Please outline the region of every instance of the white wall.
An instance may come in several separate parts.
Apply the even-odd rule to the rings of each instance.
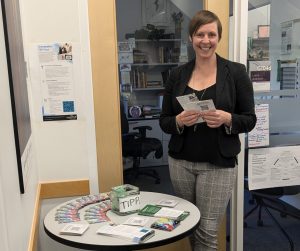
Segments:
[[[39,81],[34,74],[34,65],[29,65],[29,73],[31,80],[29,84],[31,88],[32,102],[32,124],[35,137],[36,153],[37,157],[36,159],[39,170],[39,181],[49,181],[88,178],[90,182],[91,193],[98,193],[97,164],[94,120],[93,99],[89,43],[88,15],[87,0],[54,0],[50,1],[42,0],[23,0],[21,5],[24,28],[25,57],[30,64],[33,52],[31,48],[38,43],[69,42],[80,46],[78,57],[80,57],[80,65],[79,69],[80,73],[76,73],[79,78],[75,80],[74,86],[75,90],[75,94],[78,110],[78,120],[72,121],[60,121],[42,122],[40,110],[41,106]],[[40,232],[38,246],[38,251],[67,250],[73,250],[50,239],[45,233],[43,229],[43,219],[47,211],[62,201],[60,200],[47,200],[42,203],[40,222]],[[75,50],[72,55],[76,57]]]
[[[33,161],[30,166],[30,170],[24,195],[20,195],[19,188],[10,100],[2,20],[1,15],[0,32],[0,112],[1,116],[0,123],[0,223],[1,230],[0,239],[0,251],[22,251],[27,250],[33,214],[37,184],[41,181],[53,181],[71,179],[90,179],[91,193],[98,193],[97,167],[92,88],[89,43],[87,0],[20,0],[21,17],[23,33],[25,59],[28,63],[31,56],[30,49],[33,43],[71,42],[81,45],[79,55],[81,60],[80,71],[80,79],[76,87],[76,97],[80,108],[78,121],[42,122],[40,113],[36,112],[41,106],[39,89],[29,71],[28,79],[29,101],[32,121],[33,153]],[[50,239],[42,248],[49,251],[59,250]],[[46,201],[42,207],[41,221],[48,209]],[[53,199],[51,206],[61,202]],[[60,250],[66,250],[64,245]]]
[[[5,213],[4,200],[3,195],[4,195],[1,184],[0,182],[0,225],[2,229],[6,229],[7,225],[6,215]],[[1,234],[0,239],[0,250],[6,251],[9,248],[8,243],[8,238],[7,233],[6,231],[2,231],[3,234]],[[1,169],[1,164],[0,167]]]
[[[75,44],[79,44],[81,49],[77,55],[80,60],[79,77],[74,83],[76,103],[78,110],[78,120],[68,121],[57,121],[43,122],[41,119],[41,90],[38,76],[31,74],[36,66],[31,64],[29,74],[31,78],[30,84],[32,92],[32,124],[35,136],[35,140],[37,155],[37,163],[40,170],[40,180],[43,181],[69,179],[91,178],[93,189],[96,192],[97,179],[95,138],[93,108],[93,104],[90,63],[87,6],[86,0],[54,0],[50,1],[30,0],[23,0],[21,5],[24,28],[24,43],[25,56],[29,64],[34,53],[30,50],[36,43],[69,42]],[[74,52],[74,62],[76,56]]]
[[[0,123],[0,203],[0,225],[1,229],[0,240],[0,251],[22,251],[26,250],[28,243],[33,211],[37,182],[38,184],[38,171],[35,162],[31,162],[29,178],[25,190],[25,194],[21,195],[20,192],[19,187],[14,137],[12,117],[7,70],[6,57],[2,19],[2,15],[1,14],[0,23],[0,106],[0,112],[1,116]],[[33,150],[34,157],[36,153]]]

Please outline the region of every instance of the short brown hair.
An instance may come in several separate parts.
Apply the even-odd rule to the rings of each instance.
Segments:
[[[206,10],[202,10],[200,11],[199,11],[194,15],[189,24],[189,34],[191,38],[192,38],[195,33],[196,33],[200,26],[207,24],[209,24],[215,22],[217,23],[217,27],[218,31],[219,39],[220,40],[222,36],[222,25],[217,15],[210,11]]]

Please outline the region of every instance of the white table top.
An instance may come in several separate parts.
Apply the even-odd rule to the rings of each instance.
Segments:
[[[200,221],[200,213],[198,209],[194,204],[175,196],[165,194],[149,192],[141,192],[141,208],[147,204],[154,204],[161,199],[171,199],[179,201],[179,202],[174,209],[189,211],[190,215],[184,220],[171,232],[155,229],[155,235],[143,243],[137,244],[124,239],[100,235],[95,232],[103,225],[108,223],[102,223],[90,224],[89,229],[81,236],[60,235],[59,232],[66,223],[58,223],[55,219],[56,210],[63,205],[69,203],[70,201],[64,203],[52,209],[46,216],[44,220],[44,228],[47,234],[53,239],[63,244],[74,247],[90,250],[129,250],[133,249],[135,250],[160,246],[174,242],[183,238],[191,234],[197,227]],[[120,216],[108,210],[107,215],[114,223],[120,224],[124,222],[129,218],[138,215],[136,214],[132,214],[125,216]],[[150,217],[145,227],[149,227],[158,218]],[[78,211],[83,212],[84,208]]]

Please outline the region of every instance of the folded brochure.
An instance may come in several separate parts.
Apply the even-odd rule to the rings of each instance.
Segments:
[[[176,200],[166,199],[162,199],[155,204],[159,206],[172,207],[174,207],[180,202]]]
[[[128,218],[125,222],[121,223],[125,225],[140,226],[145,226],[148,221],[148,218],[144,217],[132,217]]]
[[[68,223],[60,230],[60,234],[65,235],[76,235],[80,236],[81,235],[88,229],[89,225],[87,224]]]
[[[140,209],[138,213],[139,215],[150,216],[154,217],[165,218],[181,221],[185,219],[189,214],[189,212],[188,211],[178,210],[176,209],[163,207],[155,205],[148,204],[141,209]]]
[[[129,240],[135,243],[140,243],[145,241],[152,237],[155,233],[156,232],[152,229],[144,227],[125,225],[122,224],[118,225],[106,225],[101,227],[97,230],[97,234],[120,238]]]
[[[212,99],[204,100],[199,100],[195,94],[195,93],[185,95],[176,97],[178,101],[184,110],[187,111],[191,110],[196,111],[202,112],[207,111],[212,111],[216,110],[214,103]],[[200,117],[199,118],[197,121],[197,123],[201,123],[205,121]]]

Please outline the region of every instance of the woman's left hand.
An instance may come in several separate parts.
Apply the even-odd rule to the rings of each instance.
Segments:
[[[208,127],[213,128],[217,128],[224,124],[229,127],[230,125],[231,127],[231,114],[222,110],[217,110],[213,111],[202,112],[202,117],[205,121],[206,122]]]

